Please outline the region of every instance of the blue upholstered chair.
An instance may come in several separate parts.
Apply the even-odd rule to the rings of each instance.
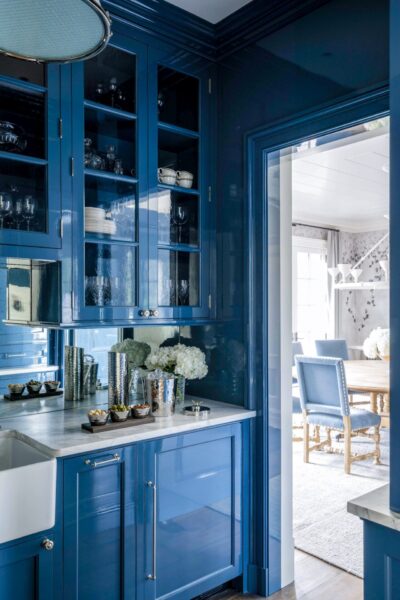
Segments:
[[[380,416],[370,411],[359,409],[350,409],[343,359],[337,358],[296,356],[296,364],[300,393],[300,401],[303,414],[303,425],[304,461],[309,463],[309,453],[313,450],[318,450],[326,446],[331,448],[331,430],[342,432],[344,439],[344,463],[346,473],[350,473],[352,462],[368,458],[374,458],[376,464],[380,463],[380,428],[381,420]],[[367,437],[375,442],[375,451],[366,454],[353,456],[351,452],[351,438],[357,435]],[[327,429],[327,439],[310,447],[309,425],[320,426]],[[373,433],[369,433],[370,428],[374,429]]]
[[[347,343],[345,339],[330,339],[328,340],[315,340],[315,347],[317,356],[330,357],[340,358],[343,360],[348,360],[349,358]]]

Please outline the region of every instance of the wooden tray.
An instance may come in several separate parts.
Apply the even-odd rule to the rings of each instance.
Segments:
[[[151,423],[155,421],[155,416],[148,416],[141,418],[135,418],[129,417],[126,421],[120,422],[114,422],[110,421],[103,425],[94,425],[94,426],[89,423],[83,423],[81,426],[83,430],[93,433],[97,433],[119,429],[135,426],[148,423]]]
[[[3,398],[8,401],[17,401],[33,399],[38,399],[51,397],[58,396],[62,395],[65,392],[62,390],[55,390],[57,391],[46,392],[35,394],[24,394],[20,396],[16,397],[14,397],[9,394],[5,394]]]

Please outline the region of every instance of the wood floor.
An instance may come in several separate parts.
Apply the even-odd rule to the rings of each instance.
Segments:
[[[363,596],[363,584],[362,580],[356,577],[307,554],[296,550],[295,561],[295,583],[289,586],[269,597],[272,600],[362,600]],[[229,592],[225,592],[212,598],[212,600],[261,600],[260,596],[238,594]]]

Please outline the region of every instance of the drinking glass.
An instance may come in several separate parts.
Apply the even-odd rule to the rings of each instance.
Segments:
[[[179,304],[182,305],[188,305],[189,303],[189,282],[190,281],[183,279],[179,281],[179,288],[178,292]]]
[[[30,223],[36,214],[37,207],[37,203],[35,199],[32,195],[25,195],[23,202],[23,217],[27,223],[27,231],[31,230],[30,229]]]
[[[178,229],[178,244],[182,243],[182,227],[187,224],[189,218],[189,214],[187,208],[181,204],[177,204],[179,205],[175,205],[172,216],[172,222]]]
[[[16,228],[19,230],[23,221],[24,221],[24,201],[21,197],[17,197],[14,201],[13,206],[13,212],[12,210],[13,219],[16,224]]]
[[[0,192],[0,227],[3,228],[4,218],[8,215],[10,214],[12,207],[11,197],[9,193],[5,192]]]

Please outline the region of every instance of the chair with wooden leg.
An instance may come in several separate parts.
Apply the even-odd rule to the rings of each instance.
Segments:
[[[304,461],[309,462],[310,452],[330,448],[331,444],[330,430],[342,432],[344,439],[344,466],[346,474],[351,472],[351,464],[356,461],[373,458],[376,464],[380,464],[380,432],[381,416],[367,410],[350,408],[343,361],[339,358],[296,356],[297,375],[299,384],[301,406],[303,414],[303,427]],[[351,449],[352,437],[361,436],[369,438],[376,444],[373,451],[359,455],[353,455]],[[326,439],[312,445],[309,432],[310,425],[319,426],[327,429],[329,433]]]

